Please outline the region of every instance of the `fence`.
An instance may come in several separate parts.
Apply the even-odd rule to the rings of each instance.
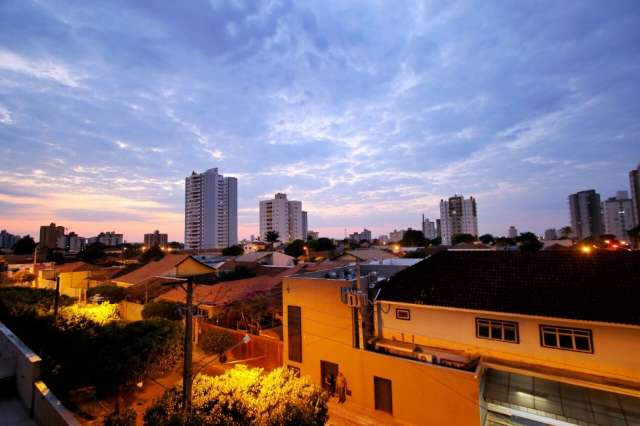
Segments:
[[[274,369],[283,365],[282,341],[267,337],[254,335],[250,335],[251,339],[248,343],[239,345],[233,349],[228,354],[228,362],[239,361],[245,361],[246,364],[257,367],[261,367],[269,371]],[[210,330],[221,332],[225,332],[231,335],[235,344],[240,342],[246,334],[246,333],[231,329],[220,327],[202,321],[199,325],[200,333]]]

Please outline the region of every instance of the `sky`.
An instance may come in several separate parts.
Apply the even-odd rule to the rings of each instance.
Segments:
[[[239,238],[258,233],[258,201],[283,191],[309,211],[309,228],[335,238],[367,227],[376,235],[407,227],[420,228],[421,214],[438,219],[440,199],[457,193],[477,198],[480,233],[506,234],[509,226],[541,233],[547,228],[567,226],[569,219],[567,194],[593,187],[605,198],[629,187],[628,172],[640,163],[640,1],[594,1],[355,1],[112,1],[108,2],[1,0],[0,11],[0,227],[13,233],[37,235],[38,227],[53,221],[84,236],[112,230],[124,233],[127,241],[141,241],[144,233],[159,229],[173,240],[183,241],[185,176],[214,167],[239,180]]]

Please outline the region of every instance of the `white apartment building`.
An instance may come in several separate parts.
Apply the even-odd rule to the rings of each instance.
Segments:
[[[476,201],[474,197],[470,197],[466,199],[461,195],[455,195],[447,200],[441,200],[440,205],[442,243],[446,245],[451,245],[453,236],[460,234],[470,234],[476,236],[478,235],[477,206]]]
[[[104,246],[113,247],[118,246],[124,243],[123,234],[119,234],[113,231],[108,232],[101,232],[97,236],[88,238],[88,244],[100,243],[106,245]]]
[[[287,199],[287,195],[283,193],[276,193],[274,199],[266,200],[261,200],[259,204],[260,226],[260,234],[262,239],[266,239],[266,234],[272,230],[278,233],[281,241],[292,241],[298,239],[306,240],[304,219],[301,201],[292,201]]]
[[[164,233],[160,233],[159,230],[156,230],[152,233],[144,234],[144,246],[149,247],[157,246],[161,248],[167,248],[168,244],[168,234]]]
[[[389,233],[389,242],[391,243],[395,243],[399,242],[403,239],[405,231],[403,230],[397,230],[393,229],[395,230]]]
[[[425,218],[423,214],[422,219],[422,231],[425,238],[431,240],[436,238],[437,236],[436,225],[435,221],[430,221],[429,218]]]
[[[517,238],[518,236],[518,232],[516,227],[514,226],[510,226],[508,230],[508,238],[513,239]]]
[[[185,177],[185,248],[194,250],[209,249],[218,249],[237,244],[238,223],[237,216],[237,179],[232,177],[225,177],[219,173],[217,168],[212,168],[200,174],[193,172],[191,176]]]
[[[605,233],[615,235],[617,239],[623,241],[628,239],[627,231],[634,227],[634,222],[632,201],[629,197],[627,191],[618,191],[615,197],[608,198],[603,204],[603,209]]]

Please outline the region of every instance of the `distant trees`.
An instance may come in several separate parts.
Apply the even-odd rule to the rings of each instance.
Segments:
[[[126,291],[124,287],[120,287],[116,285],[112,284],[105,284],[94,287],[87,289],[87,297],[90,298],[96,295],[100,295],[106,300],[111,303],[117,303],[123,300],[126,295]]]
[[[480,236],[479,239],[483,244],[490,245],[495,244],[495,239],[493,235],[491,234],[484,234]]]
[[[455,234],[452,238],[452,243],[453,245],[461,243],[472,243],[476,241],[476,237],[474,235],[466,233],[462,233],[460,234]]]
[[[85,262],[94,264],[106,257],[106,247],[103,243],[96,242],[88,245],[80,252],[79,257]]]
[[[543,247],[543,243],[539,241],[538,237],[534,233],[530,232],[526,232],[521,234],[516,238],[516,242],[520,244],[519,245],[520,251],[525,252],[532,252],[539,251]]]
[[[274,243],[278,241],[279,241],[280,237],[279,233],[276,231],[268,231],[265,236],[266,241],[273,244]]]
[[[174,241],[173,241],[168,244],[168,247],[173,250],[183,250],[184,248],[184,244]]]
[[[315,251],[327,251],[335,249],[335,245],[331,239],[324,237],[322,237],[316,240],[312,240],[308,241],[308,243],[309,247]]]
[[[240,256],[244,254],[244,249],[239,245],[234,245],[222,249],[222,255],[227,256]]]
[[[294,372],[286,368],[280,367],[266,374],[259,368],[250,369],[242,364],[218,376],[197,375],[193,383],[193,399],[191,413],[185,418],[182,402],[182,389],[170,389],[145,413],[144,424],[149,426],[200,425],[261,425],[265,426],[288,425],[324,425],[328,419],[327,394],[307,377],[297,377]]]
[[[144,319],[159,318],[175,321],[182,319],[181,305],[177,302],[161,300],[156,302],[150,302],[144,305],[142,312],[142,316]]]
[[[430,244],[433,246],[438,246],[442,244],[442,238],[440,237],[436,237],[430,241]]]
[[[402,239],[400,245],[404,247],[423,247],[426,245],[427,241],[424,236],[423,232],[419,230],[407,229],[409,230],[405,231]]]
[[[640,240],[640,225],[637,226],[627,231],[627,233],[632,242],[633,245],[636,246],[639,244]]]
[[[141,263],[147,263],[151,261],[157,261],[161,259],[165,256],[165,253],[159,246],[155,245],[144,251],[141,255],[139,259]]]
[[[12,249],[14,254],[24,255],[25,254],[33,254],[36,246],[34,239],[30,235],[26,235],[20,239],[13,245]]]
[[[304,241],[300,239],[296,239],[290,243],[286,246],[284,252],[288,255],[296,258],[303,255],[304,253],[305,242]]]
[[[64,253],[60,251],[49,251],[46,258],[48,262],[54,262],[57,264],[63,264],[65,261]]]

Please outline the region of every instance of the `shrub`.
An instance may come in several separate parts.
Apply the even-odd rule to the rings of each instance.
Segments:
[[[99,295],[103,297],[111,303],[117,303],[125,299],[126,291],[124,287],[120,287],[116,285],[110,284],[105,284],[90,288],[87,292],[87,297],[90,298],[96,295]]]
[[[135,426],[137,414],[132,408],[129,408],[120,413],[115,412],[105,417],[104,422],[104,426]]]
[[[193,382],[192,414],[184,418],[182,412],[182,397],[180,389],[169,389],[144,415],[145,425],[163,426],[184,425],[304,425],[324,425],[328,419],[327,399],[328,395],[307,378],[300,378],[286,368],[278,368],[265,375],[261,369],[239,365],[219,376],[198,375]]]
[[[101,325],[119,319],[118,310],[118,304],[107,303],[97,304],[91,304],[81,305],[75,304],[69,307],[64,308],[60,313],[70,321],[76,321],[89,320]]]
[[[170,301],[159,301],[157,302],[153,302],[147,303],[144,307],[142,311],[142,316],[144,319],[155,318],[164,318],[170,320],[179,320],[183,317],[180,308],[182,306],[178,303]]]
[[[211,329],[207,329],[202,335],[199,345],[204,352],[208,354],[218,354],[223,352],[230,348],[235,343],[232,335],[226,331]]]

